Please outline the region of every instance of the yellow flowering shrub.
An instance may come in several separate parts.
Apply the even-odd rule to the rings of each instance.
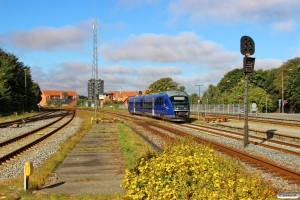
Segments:
[[[266,184],[261,179],[257,174],[249,174],[236,160],[227,158],[218,154],[209,146],[194,143],[191,139],[179,139],[175,141],[167,143],[162,153],[158,154],[148,154],[138,160],[136,166],[132,169],[126,170],[126,174],[121,187],[128,189],[124,199],[177,199],[240,199],[277,199],[275,192]]]

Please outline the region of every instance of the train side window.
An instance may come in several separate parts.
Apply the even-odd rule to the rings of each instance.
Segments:
[[[166,98],[164,98],[164,105],[167,106],[168,106],[168,102]]]

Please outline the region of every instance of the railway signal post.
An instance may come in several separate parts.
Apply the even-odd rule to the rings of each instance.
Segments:
[[[244,147],[247,147],[249,143],[248,138],[249,127],[248,124],[248,107],[249,109],[248,102],[248,74],[252,72],[254,69],[255,58],[249,56],[254,54],[255,50],[255,44],[252,38],[248,36],[242,36],[240,40],[240,50],[241,54],[245,56],[243,59],[243,67],[245,75],[245,86],[244,105],[244,109],[245,115],[244,120],[245,118],[244,125]]]

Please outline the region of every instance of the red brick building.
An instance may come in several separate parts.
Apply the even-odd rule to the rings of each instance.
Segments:
[[[74,90],[42,90],[42,99],[40,103],[38,103],[42,106],[46,106],[48,100],[53,106],[54,102],[61,103],[62,106],[75,106],[79,98],[77,92]]]
[[[120,102],[121,100],[122,104],[127,105],[128,103],[128,99],[130,96],[134,96],[139,94],[141,92],[139,91],[111,91],[105,94],[107,94],[107,95],[103,100],[102,102],[111,102],[115,101],[115,100]],[[148,91],[146,90],[145,90],[141,93],[144,94]]]

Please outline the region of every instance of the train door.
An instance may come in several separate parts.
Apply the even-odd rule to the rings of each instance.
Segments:
[[[155,110],[154,108],[155,104],[155,100],[153,96],[152,101],[152,116],[156,115],[155,114]]]
[[[137,99],[134,99],[133,105],[134,109],[133,107],[133,112],[135,113],[136,102],[134,101]]]

